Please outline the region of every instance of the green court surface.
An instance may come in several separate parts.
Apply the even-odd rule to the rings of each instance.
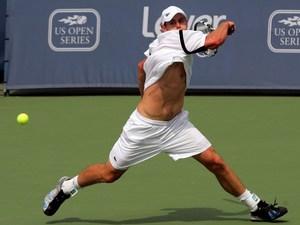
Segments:
[[[0,97],[1,191],[0,225],[39,225],[43,224],[66,225],[77,225],[102,224],[115,225],[128,224],[133,225],[148,224],[181,225],[208,224],[233,225],[254,224],[248,220],[248,210],[235,199],[221,189],[216,180],[204,167],[192,159],[182,160],[175,162],[163,154],[132,168],[118,181],[112,184],[100,184],[80,190],[79,194],[62,205],[61,209],[52,217],[44,216],[41,209],[44,196],[56,183],[59,178],[64,175],[74,176],[89,164],[106,161],[111,147],[120,134],[123,125],[139,100],[138,96],[71,96],[67,97]],[[300,181],[299,163],[300,153],[300,97],[235,97],[187,96],[185,106],[190,113],[190,119],[211,141],[217,150],[238,174],[249,189],[254,191],[263,198],[271,202],[276,198],[278,202],[288,207],[289,213],[278,222],[296,225],[300,223],[299,205],[300,199],[299,185]],[[16,123],[16,115],[21,112],[28,112],[31,121],[23,126]]]

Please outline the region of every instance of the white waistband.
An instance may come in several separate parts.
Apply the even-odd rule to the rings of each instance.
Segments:
[[[140,120],[147,123],[155,125],[160,125],[164,126],[169,124],[173,122],[174,120],[178,120],[177,119],[185,114],[187,114],[187,111],[182,111],[175,116],[175,117],[168,121],[158,120],[154,120],[146,117],[140,114],[137,109],[131,114],[133,115]]]

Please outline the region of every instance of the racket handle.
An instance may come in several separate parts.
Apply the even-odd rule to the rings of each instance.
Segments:
[[[230,35],[232,35],[234,33],[235,29],[234,25],[233,27],[232,25],[228,30],[227,34]]]

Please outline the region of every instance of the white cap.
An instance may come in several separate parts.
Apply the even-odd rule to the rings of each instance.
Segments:
[[[184,11],[178,7],[174,6],[170,6],[162,11],[161,20],[161,24],[165,24],[163,23],[168,22],[172,20],[175,15],[179,13],[185,16],[186,17],[187,17]]]

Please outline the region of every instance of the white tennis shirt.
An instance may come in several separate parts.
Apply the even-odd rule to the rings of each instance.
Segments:
[[[186,74],[186,86],[188,87],[190,83],[192,72],[192,65],[193,59],[191,54],[186,54],[183,49],[180,41],[179,30],[172,30],[170,31],[164,32],[158,35],[156,39],[149,45],[149,49],[144,53],[147,57],[147,58],[144,64],[144,70],[146,74],[144,89],[148,88],[150,86],[156,82],[161,78],[168,66],[169,66],[175,62],[183,62]],[[193,51],[199,48],[204,46],[205,40],[207,34],[203,34],[201,31],[183,30],[183,36],[185,45],[188,51]]]

